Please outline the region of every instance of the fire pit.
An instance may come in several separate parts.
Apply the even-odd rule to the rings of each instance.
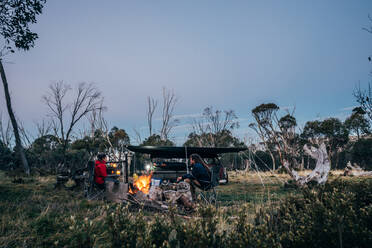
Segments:
[[[159,185],[151,185],[151,180],[152,174],[147,175],[142,175],[138,177],[134,177],[133,183],[128,183],[128,191],[127,198],[131,203],[140,204],[146,207],[153,208],[164,211],[168,210],[169,206],[173,205],[177,205],[189,209],[193,207],[191,193],[189,184],[184,182],[174,183],[168,183],[164,182]]]

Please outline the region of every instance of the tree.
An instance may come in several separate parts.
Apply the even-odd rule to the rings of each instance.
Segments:
[[[241,146],[243,143],[239,141],[235,136],[234,138],[231,131],[240,126],[237,120],[237,116],[233,110],[227,110],[223,111],[219,110],[214,111],[212,107],[208,107],[204,109],[201,118],[195,118],[193,121],[193,132],[189,134],[188,139],[184,145],[193,146],[222,147]]]
[[[368,138],[370,139],[361,139],[356,142],[353,146],[351,150],[352,161],[358,164],[362,167],[367,170],[372,170],[372,155],[371,157],[372,151],[372,139]]]
[[[1,141],[3,145],[10,149],[12,147],[13,135],[14,134],[11,129],[11,124],[9,118],[5,125],[4,121],[3,123],[3,119],[1,113],[0,114],[0,143]]]
[[[251,123],[249,126],[254,129],[261,139],[266,149],[269,153],[273,162],[273,170],[275,170],[275,162],[276,160],[274,155],[276,152],[279,156],[279,159],[282,165],[290,172],[299,165],[298,159],[302,158],[303,152],[301,145],[300,138],[296,131],[297,122],[293,115],[294,109],[292,113],[287,112],[287,114],[279,118],[277,114],[279,107],[273,103],[269,103],[265,104],[262,104],[252,109],[252,114],[256,121],[256,123]]]
[[[109,133],[108,136],[110,140],[110,144],[111,144],[115,154],[115,158],[116,157],[120,160],[122,160],[124,155],[125,146],[126,146],[130,144],[130,140],[129,136],[124,129],[119,129],[118,127],[114,126]]]
[[[273,146],[274,136],[275,133],[274,128],[274,123],[273,125],[275,115],[279,108],[276,104],[272,103],[262,104],[256,107],[251,111],[253,116],[257,123],[250,123],[249,126],[258,134],[264,145],[266,150],[268,151],[270,155],[272,160],[273,170],[275,170],[276,166],[274,154],[275,146]]]
[[[99,91],[91,84],[82,83],[78,84],[75,90],[75,95],[71,97],[72,102],[66,102],[66,94],[73,89],[62,81],[60,81],[50,85],[50,91],[47,95],[43,96],[43,100],[50,110],[50,117],[52,118],[55,132],[63,146],[63,165],[66,161],[66,152],[70,139],[72,133],[76,124],[85,116],[94,111],[103,108],[102,103],[102,96],[100,91]],[[69,110],[69,117],[66,116],[66,110]]]
[[[169,139],[169,134],[174,127],[178,122],[178,120],[174,118],[174,109],[177,102],[177,99],[173,91],[168,90],[165,88],[163,88],[163,96],[162,117],[162,123],[161,127],[160,134],[161,139],[165,141]]]
[[[311,140],[312,143],[319,144],[323,142],[326,144],[328,153],[330,158],[331,158],[331,162],[332,166],[337,167],[339,156],[339,150],[343,148],[347,144],[349,132],[340,120],[336,118],[329,118],[322,121],[310,121],[306,123],[301,135],[304,139]]]
[[[369,121],[365,118],[365,111],[360,107],[358,107],[353,109],[351,116],[346,119],[344,123],[349,132],[357,135],[357,139],[359,140],[361,134],[366,134],[370,133],[370,125]]]
[[[147,120],[149,131],[149,136],[152,136],[153,132],[153,127],[152,123],[153,119],[153,115],[157,106],[157,101],[151,97],[149,95],[147,98],[148,109],[147,107]]]
[[[58,138],[52,135],[48,134],[35,139],[28,150],[28,156],[32,159],[34,166],[40,169],[47,169],[56,172],[57,166],[59,161],[60,161],[63,154],[61,152],[61,145],[58,141]]]
[[[245,147],[244,142],[240,141],[238,138],[233,136],[230,130],[223,130],[216,134],[210,133],[206,133],[196,134],[195,132],[191,132],[188,136],[188,138],[184,144],[183,146],[194,147]]]
[[[367,115],[369,119],[369,121],[372,121],[372,90],[370,82],[368,85],[368,90],[364,90],[360,88],[360,85],[354,90],[353,94],[357,101],[360,105],[360,107]]]
[[[0,139],[0,169],[7,169],[13,165],[13,159],[12,152]]]
[[[160,135],[152,134],[154,135],[150,136],[143,141],[140,145],[143,146],[174,146],[175,144],[171,141],[167,139],[167,140],[162,139]]]
[[[9,115],[13,128],[16,144],[16,149],[17,149],[21,159],[25,173],[28,175],[30,174],[30,169],[20,138],[18,125],[12,108],[11,99],[9,92],[8,83],[2,61],[3,57],[10,52],[13,53],[15,48],[26,51],[33,47],[35,41],[38,37],[38,35],[30,30],[29,25],[35,23],[36,23],[36,16],[42,13],[42,9],[47,0],[28,0],[24,1],[16,0],[2,0],[0,3],[0,34],[4,39],[6,44],[0,53],[0,72],[4,88],[4,91]]]

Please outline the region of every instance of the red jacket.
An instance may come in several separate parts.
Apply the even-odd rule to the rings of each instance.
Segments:
[[[95,162],[94,175],[94,179],[95,183],[99,184],[103,184],[104,182],[104,180],[107,176],[106,165],[107,164],[103,161],[96,160]]]

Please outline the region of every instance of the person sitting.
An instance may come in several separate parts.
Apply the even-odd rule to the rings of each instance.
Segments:
[[[182,180],[190,184],[191,192],[194,196],[195,192],[195,188],[193,186],[195,185],[200,188],[203,189],[207,188],[210,185],[211,177],[209,170],[207,166],[204,162],[202,158],[197,154],[192,154],[190,157],[191,174],[186,174],[181,177],[177,177],[177,182],[182,181]]]
[[[94,176],[94,181],[98,188],[101,189],[105,189],[105,179],[107,176],[107,167],[106,169],[107,155],[105,154],[98,154],[97,156],[97,160],[95,161]]]

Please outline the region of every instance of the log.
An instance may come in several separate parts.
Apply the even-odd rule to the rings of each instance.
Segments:
[[[361,167],[356,164],[352,165],[350,161],[347,164],[347,165],[344,172],[344,176],[372,176],[372,171],[364,171]]]
[[[105,186],[106,184],[105,197],[107,199],[105,200],[119,203],[125,201],[127,198],[127,188],[128,188],[127,184],[121,182],[117,183],[116,183],[112,181],[106,181]]]

